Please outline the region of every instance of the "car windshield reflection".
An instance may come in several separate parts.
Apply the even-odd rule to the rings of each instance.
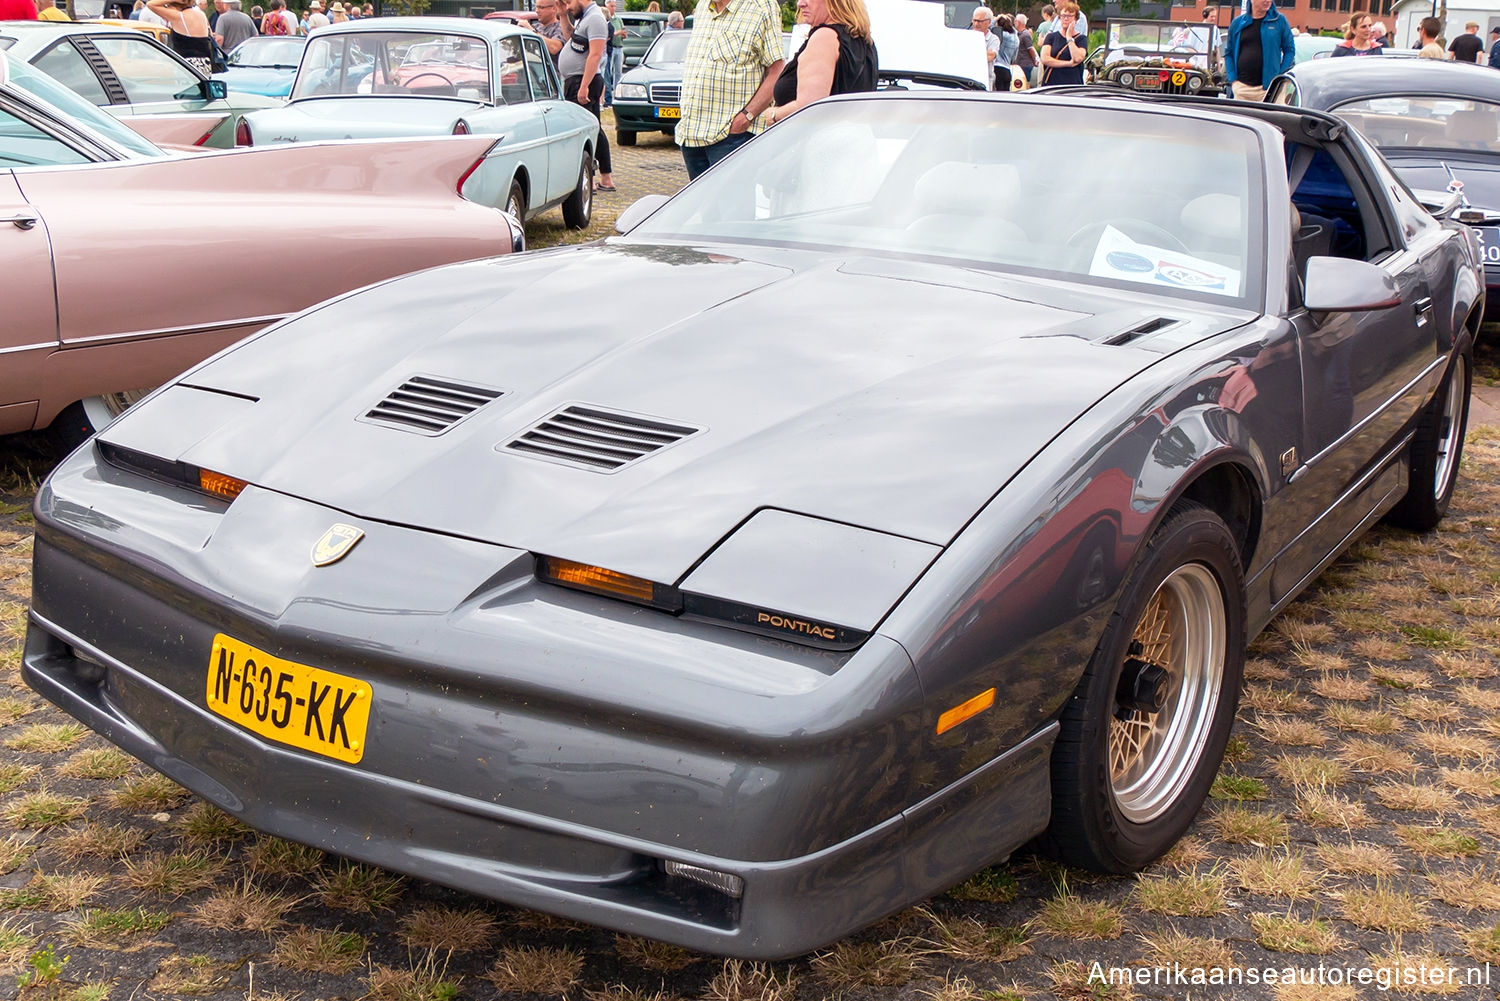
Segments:
[[[1399,148],[1422,148],[1436,151],[1500,153],[1500,105],[1486,101],[1454,97],[1422,96],[1388,96],[1361,100],[1340,105],[1332,111],[1382,149]]]
[[[692,35],[692,31],[682,30],[668,32],[659,37],[643,59],[644,64],[653,67],[677,67],[684,63],[687,47]]]
[[[326,34],[308,39],[291,99],[357,95],[451,97],[487,102],[491,100],[488,47],[483,40],[467,36],[422,32],[370,32]]]
[[[305,43],[302,39],[290,38],[263,37],[245,40],[229,54],[228,62],[231,66],[273,68],[295,68],[300,60]]]
[[[748,144],[652,215],[631,237],[744,242],[914,254],[1029,274],[1124,286],[1150,285],[1157,291],[1213,301],[1256,301],[1262,285],[1263,193],[1249,166],[1260,160],[1256,135],[1247,127],[1193,119],[1177,119],[1126,109],[1104,111],[1027,102],[852,100],[815,105]],[[1170,185],[1162,182],[1163,163],[1173,164]],[[1061,113],[1069,119],[1066,133],[1057,128]]]

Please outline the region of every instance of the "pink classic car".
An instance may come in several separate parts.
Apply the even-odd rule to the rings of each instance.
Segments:
[[[0,329],[0,434],[53,426],[63,438],[75,440],[103,426],[144,392],[251,332],[341,293],[418,269],[524,249],[523,231],[509,216],[458,196],[463,177],[481,162],[496,138],[460,136],[412,141],[356,141],[272,146],[221,152],[169,154],[33,68],[0,57],[0,281],[4,288],[4,319]]]

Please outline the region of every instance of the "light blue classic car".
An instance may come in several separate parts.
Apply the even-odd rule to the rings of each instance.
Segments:
[[[236,143],[243,146],[330,139],[483,134],[501,137],[489,155],[462,183],[461,194],[472,201],[503,208],[523,220],[559,204],[568,227],[585,228],[591,215],[597,121],[583,106],[562,99],[560,80],[539,34],[505,22],[438,18],[384,17],[320,28],[307,41],[287,105],[244,116],[238,128]]]
[[[305,36],[267,36],[248,37],[228,53],[226,71],[214,75],[214,79],[224,79],[231,93],[238,92],[256,94],[268,97],[285,98],[289,96],[299,62],[307,40]]]

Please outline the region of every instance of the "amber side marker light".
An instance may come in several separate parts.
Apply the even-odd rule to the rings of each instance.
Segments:
[[[941,714],[936,727],[936,733],[941,734],[953,728],[993,706],[995,699],[995,690],[993,687]]]
[[[233,501],[249,484],[245,481],[205,469],[200,469],[198,487],[204,492],[228,501]]]
[[[678,611],[681,607],[681,597],[675,588],[596,566],[552,557],[539,557],[536,575],[544,581],[597,594],[613,597],[670,611]]]

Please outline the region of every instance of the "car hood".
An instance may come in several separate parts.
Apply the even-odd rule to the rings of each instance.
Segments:
[[[348,98],[307,98],[247,116],[257,143],[304,141],[315,139],[364,138],[450,134],[457,119],[484,107],[481,103],[439,98],[411,97],[352,97]]]
[[[1491,156],[1482,158],[1463,153],[1438,155],[1431,152],[1419,154],[1404,154],[1398,151],[1388,152],[1383,151],[1388,161],[1409,188],[1433,191],[1446,191],[1454,178],[1462,182],[1464,195],[1474,207],[1500,211],[1500,157]]]
[[[213,78],[224,80],[232,92],[247,93],[261,96],[284,97],[289,93],[296,71],[296,67],[280,68],[247,66],[249,67],[235,67],[225,72],[215,74]]]
[[[1161,301],[1089,290],[1093,313],[1008,293],[1004,276],[895,261],[765,253],[758,261],[706,249],[616,243],[438,268],[333,301],[231,350],[181,380],[234,402],[214,421],[150,413],[154,401],[128,413],[103,437],[365,517],[587,562],[659,581],[677,581],[718,542],[760,508],[777,508],[945,545],[1006,481],[1068,424],[1121,382],[1163,357],[1161,350],[1104,344],[1100,332],[1170,314],[1188,341],[1241,321],[1203,311],[1160,312]],[[611,473],[507,451],[506,444],[569,405],[645,417],[695,431],[684,440]],[[504,395],[432,438],[370,422],[368,412],[413,375],[502,389]],[[178,443],[167,449],[141,439],[156,424]],[[647,294],[655,305],[622,309]]]

